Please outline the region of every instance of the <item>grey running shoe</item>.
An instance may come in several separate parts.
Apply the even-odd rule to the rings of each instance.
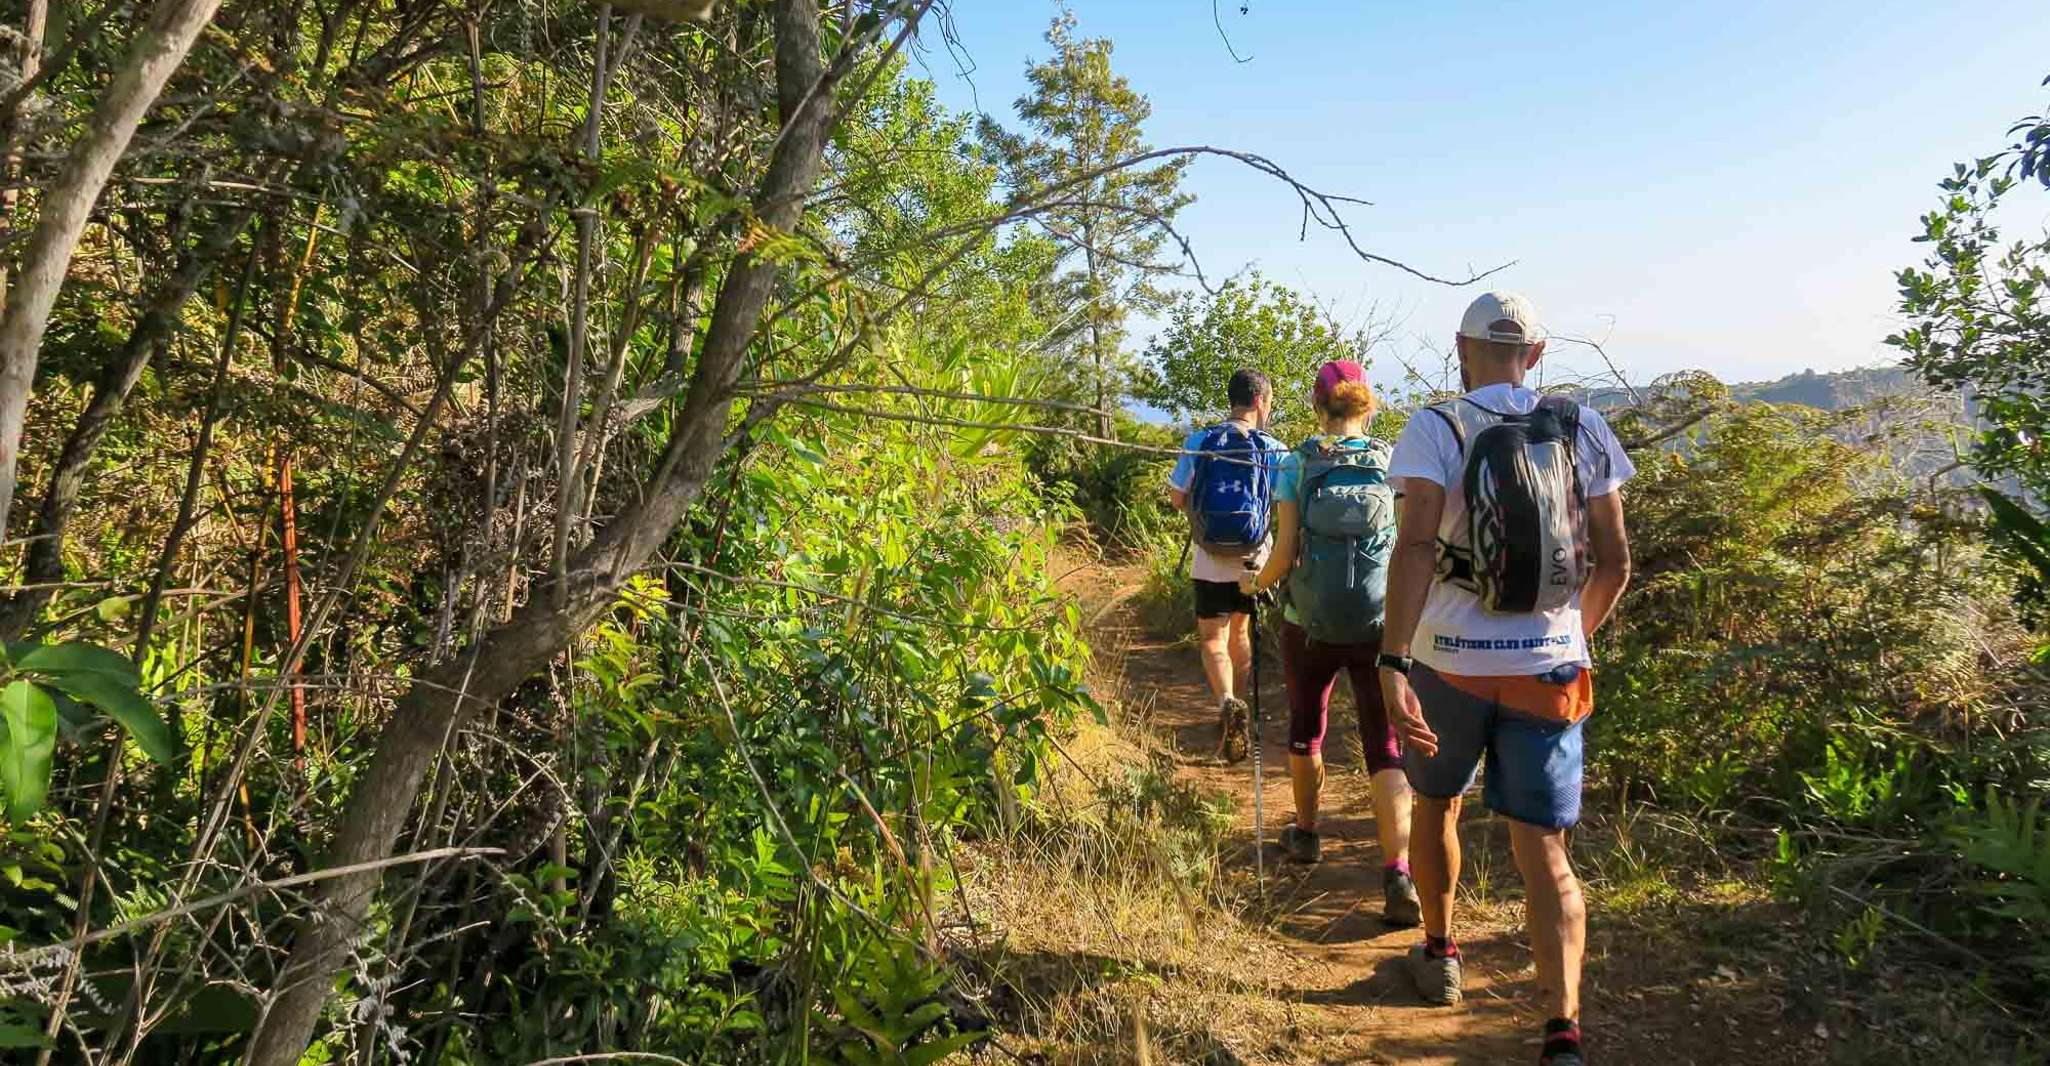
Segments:
[[[1458,954],[1432,958],[1423,944],[1413,947],[1407,957],[1408,969],[1419,994],[1427,1003],[1445,1006],[1456,1005],[1462,999],[1462,965]]]
[[[1245,702],[1235,697],[1226,697],[1220,704],[1220,734],[1219,755],[1224,761],[1235,763],[1244,760],[1248,753],[1247,730],[1250,712]]]
[[[1421,924],[1421,913],[1420,900],[1415,883],[1410,875],[1394,866],[1384,868],[1384,923],[1399,928],[1410,928]]]
[[[1279,841],[1291,861],[1302,864],[1315,864],[1321,862],[1321,836],[1317,832],[1304,830],[1294,824],[1283,827],[1279,835]]]
[[[1586,1061],[1582,1053],[1576,1050],[1562,1051],[1541,1057],[1539,1066],[1585,1066]]]

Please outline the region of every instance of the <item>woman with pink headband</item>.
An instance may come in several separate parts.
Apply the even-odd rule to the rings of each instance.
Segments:
[[[1351,680],[1384,864],[1384,918],[1391,925],[1414,926],[1420,921],[1419,899],[1408,865],[1410,798],[1398,735],[1386,714],[1376,670],[1388,560],[1394,533],[1393,495],[1386,478],[1390,447],[1367,433],[1378,404],[1361,365],[1351,361],[1331,361],[1319,368],[1312,401],[1322,432],[1305,441],[1280,464],[1274,487],[1276,544],[1263,569],[1240,579],[1248,595],[1288,580],[1280,643],[1290,708],[1289,745],[1296,821],[1281,832],[1281,843],[1295,862],[1320,862],[1319,802],[1324,776],[1322,750],[1331,693],[1341,670]]]

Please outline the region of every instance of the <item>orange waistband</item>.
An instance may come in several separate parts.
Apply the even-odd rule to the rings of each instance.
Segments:
[[[1551,682],[1534,675],[1463,675],[1436,671],[1446,683],[1475,698],[1536,717],[1565,722],[1577,722],[1592,713],[1593,705],[1592,670],[1582,669],[1573,681],[1565,683]]]

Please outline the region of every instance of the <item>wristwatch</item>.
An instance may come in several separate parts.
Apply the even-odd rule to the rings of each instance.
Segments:
[[[1377,656],[1376,664],[1377,668],[1392,670],[1405,676],[1410,673],[1414,661],[1412,657],[1382,653]]]

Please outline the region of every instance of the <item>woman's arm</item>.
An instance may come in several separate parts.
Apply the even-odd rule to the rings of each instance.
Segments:
[[[1252,587],[1247,589],[1248,577],[1240,580],[1241,587],[1250,594],[1270,588],[1287,576],[1296,558],[1299,533],[1299,511],[1296,502],[1283,500],[1275,503],[1275,541],[1266,563],[1257,576],[1251,580]]]

